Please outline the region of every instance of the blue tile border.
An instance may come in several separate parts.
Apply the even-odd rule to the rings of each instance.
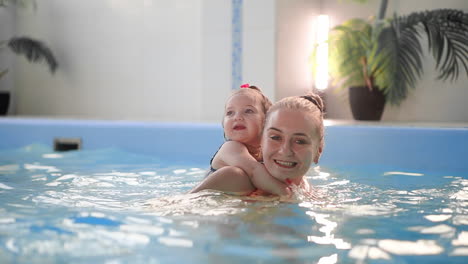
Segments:
[[[242,29],[243,31],[242,22],[242,14],[243,0],[232,0],[232,59],[231,64],[232,62],[232,89],[238,89],[242,82]]]

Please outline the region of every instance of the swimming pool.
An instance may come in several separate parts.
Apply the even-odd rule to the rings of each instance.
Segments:
[[[307,178],[315,187],[319,198],[289,205],[272,201],[250,201],[213,192],[184,194],[203,178],[211,156],[223,141],[220,124],[132,122],[2,118],[0,125],[0,259],[7,263],[89,263],[98,262],[121,263],[235,263],[247,262],[350,263],[467,263],[468,254],[468,128],[401,127],[391,126],[327,126],[325,149],[319,167],[311,168]],[[55,138],[81,139],[81,151],[53,152]]]

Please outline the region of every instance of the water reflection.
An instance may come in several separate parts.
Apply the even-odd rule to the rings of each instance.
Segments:
[[[306,198],[298,194],[299,203],[283,203],[270,199],[261,200],[247,199],[216,192],[185,193],[204,177],[205,169],[193,167],[153,165],[152,161],[118,152],[118,162],[110,162],[99,155],[113,154],[111,150],[87,154],[78,161],[70,161],[82,155],[65,153],[61,158],[46,152],[40,154],[40,163],[23,158],[21,164],[0,164],[0,225],[1,241],[0,258],[13,261],[16,256],[33,257],[40,262],[74,257],[83,262],[96,262],[111,260],[126,262],[163,262],[175,256],[182,263],[197,262],[234,262],[303,263],[363,263],[372,260],[409,262],[404,257],[430,256],[433,261],[445,260],[450,256],[468,256],[468,184],[468,180],[455,176],[446,176],[436,184],[415,185],[405,189],[379,185],[375,181],[391,180],[395,177],[430,180],[432,176],[406,175],[402,172],[394,172],[385,176],[377,175],[375,180],[331,172],[323,168],[314,168],[307,177],[316,190],[316,196]],[[136,164],[125,165],[125,160],[131,160]]]
[[[338,259],[338,255],[336,254],[331,254],[333,255],[321,257],[318,262],[317,264],[333,264],[337,263]]]
[[[378,246],[384,250],[393,254],[400,255],[436,255],[441,253],[445,250],[433,240],[427,240],[407,241],[399,240],[386,239],[378,241]]]
[[[362,261],[368,259],[375,260],[379,259],[390,260],[391,256],[386,252],[379,248],[375,246],[363,245],[358,245],[354,247],[353,247],[351,251],[349,252],[348,256],[355,259]]]

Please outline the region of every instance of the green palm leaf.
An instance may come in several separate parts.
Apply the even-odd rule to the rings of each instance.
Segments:
[[[368,64],[364,65],[363,61],[368,62],[369,50],[372,50],[373,41],[372,40],[372,28],[369,23],[361,19],[352,19],[342,24],[333,28],[333,33],[330,37],[329,41],[330,53],[329,51],[330,61],[330,74],[335,77],[333,83],[341,89],[351,86],[357,85],[361,85],[366,82],[366,77],[363,70],[364,66],[369,71]]]
[[[423,66],[422,61],[423,52],[420,40],[423,33],[427,36],[429,50],[436,61],[436,68],[439,72],[438,79],[445,80],[456,80],[462,71],[468,76],[468,14],[458,10],[444,9],[413,13],[407,16],[395,16],[391,22],[390,27],[384,29],[379,37],[380,47],[380,51],[387,55],[384,72],[380,75],[376,76],[376,84],[383,89],[389,103],[398,105],[401,101],[405,99],[409,90],[415,87],[418,80],[422,73]]]
[[[39,41],[25,37],[16,37],[9,40],[8,45],[10,49],[14,52],[19,55],[24,55],[29,62],[38,62],[45,61],[49,67],[49,69],[53,74],[58,66],[58,64],[53,54],[49,48]]]
[[[453,80],[457,79],[460,72],[460,67],[462,67],[468,75],[468,69],[467,65],[468,57],[468,14],[461,11],[453,10],[438,10],[438,12],[432,12],[425,15],[425,19],[421,22],[429,40],[429,47],[437,63],[437,68],[440,72],[439,79],[445,80],[449,79]],[[442,60],[444,55],[446,60]]]

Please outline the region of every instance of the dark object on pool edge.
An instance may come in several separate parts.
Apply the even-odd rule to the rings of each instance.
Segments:
[[[62,151],[77,150],[81,149],[81,145],[82,143],[81,138],[54,138],[54,151]]]
[[[0,91],[0,116],[6,115],[8,112],[9,103],[10,99],[10,93],[7,91]]]

